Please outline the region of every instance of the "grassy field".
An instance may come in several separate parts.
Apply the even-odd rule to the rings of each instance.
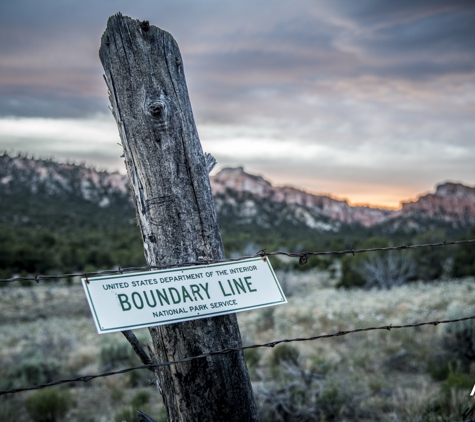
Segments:
[[[340,337],[280,345],[274,348],[246,350],[246,356],[263,421],[448,421],[462,420],[464,410],[475,405],[475,397],[469,397],[475,381],[475,323],[470,322],[358,333]],[[65,377],[90,374],[140,364],[121,334],[97,335],[82,288],[77,282],[70,286],[40,284],[29,287],[7,286],[0,290],[0,309],[1,315],[0,390],[46,382]],[[393,325],[475,315],[475,279],[469,278],[428,283],[413,283],[390,290],[336,290],[328,272],[280,274],[279,278],[289,294],[287,305],[238,314],[244,345],[295,337],[302,337],[372,326]],[[0,397],[0,421],[6,421],[132,421],[133,410],[138,407],[160,421],[166,420],[150,371],[137,371],[93,381]],[[148,330],[140,330],[135,333],[144,344],[149,340]],[[45,419],[45,411],[43,405],[52,410],[52,419]]]

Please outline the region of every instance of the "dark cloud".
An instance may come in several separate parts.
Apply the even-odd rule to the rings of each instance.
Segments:
[[[112,2],[34,0],[18,0],[0,5],[0,59],[1,113],[6,113],[15,96],[28,96],[38,103],[47,102],[56,97],[65,110],[86,110],[89,103],[93,112],[98,110],[98,97],[105,95],[97,52],[100,37],[105,27],[108,16],[119,11],[141,19],[145,18],[171,32],[177,38],[183,53],[191,93],[206,103],[203,108],[216,110],[216,115],[223,115],[223,102],[243,101],[242,113],[246,112],[246,104],[255,101],[261,105],[262,99],[256,92],[266,90],[293,95],[306,90],[309,83],[323,80],[331,84],[339,78],[355,78],[365,75],[414,79],[459,73],[473,73],[475,60],[475,18],[475,8],[471,2],[433,1],[412,2],[408,1],[388,2],[363,0],[356,2],[298,0],[291,3],[284,1],[241,2],[197,1],[128,2],[124,0]],[[52,115],[46,107],[40,107],[37,115]],[[10,113],[17,113],[19,108],[12,108]],[[213,113],[207,110],[206,114],[209,118]]]
[[[346,3],[338,2],[332,3],[332,13],[341,19],[341,33],[337,38],[339,46],[353,51],[367,64],[363,68],[367,73],[416,79],[444,74],[467,73],[474,73],[475,52],[475,3],[466,1],[430,1],[412,2],[408,1],[384,2],[368,1]]]
[[[405,20],[409,17],[417,18],[440,13],[455,11],[463,12],[473,10],[475,6],[472,0],[420,0],[416,2],[409,0],[399,0],[396,2],[382,2],[378,0],[361,0],[357,2],[348,2],[345,0],[335,0],[331,2],[326,2],[325,6],[343,16],[359,22],[363,26],[378,24],[386,21],[401,20]]]
[[[427,57],[434,54],[436,58],[446,54],[451,59],[455,54],[466,53],[472,54],[475,46],[475,7],[472,11],[454,10],[426,16],[406,22],[397,22],[374,31],[371,38],[366,43],[365,48],[382,55],[391,55],[395,53],[404,53],[407,57],[414,58],[416,54],[422,54]]]
[[[108,101],[106,97],[94,97],[90,98],[70,97],[55,97],[44,95],[31,96],[26,93],[25,94],[13,93],[14,95],[0,94],[0,117],[8,117],[12,116],[21,117],[37,117],[39,116],[49,118],[78,118],[108,113]]]

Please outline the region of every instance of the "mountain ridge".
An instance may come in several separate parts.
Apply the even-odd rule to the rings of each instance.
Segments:
[[[261,176],[250,175],[244,171],[243,167],[225,168],[215,175],[210,177],[211,186],[214,194],[223,194],[228,188],[237,191],[246,191],[261,197],[265,197],[277,202],[283,202],[316,210],[325,216],[343,223],[350,224],[357,222],[366,227],[369,227],[382,221],[390,214],[390,210],[386,210],[377,208],[362,206],[350,206],[346,200],[339,200],[326,195],[317,195],[290,186],[276,187],[273,186]]]
[[[422,194],[414,200],[401,201],[401,210],[391,210],[361,205],[350,205],[347,200],[337,199],[327,195],[321,195],[310,193],[290,186],[275,187],[261,176],[250,175],[244,171],[243,167],[226,168],[210,178],[213,194],[224,194],[227,189],[238,191],[246,191],[260,197],[265,197],[275,201],[298,205],[314,210],[331,219],[350,225],[357,223],[367,228],[384,224],[388,225],[398,219],[405,220],[411,216],[433,220],[439,220],[455,227],[475,225],[475,187],[466,186],[460,183],[448,182],[438,184],[434,193]]]
[[[246,173],[243,167],[223,169],[215,175],[209,177],[217,209],[218,217],[234,217],[236,224],[259,224],[263,227],[271,227],[292,220],[297,223],[319,231],[339,231],[343,226],[360,225],[366,228],[380,227],[387,232],[398,230],[423,230],[441,224],[458,229],[475,225],[475,187],[467,186],[460,183],[446,182],[437,185],[435,192],[422,195],[411,201],[402,201],[402,207],[399,211],[360,205],[352,206],[345,200],[337,199],[327,195],[317,195],[291,186],[275,187],[262,176]],[[5,153],[0,158],[0,194],[5,195],[24,192],[35,195],[75,198],[92,202],[103,208],[111,206],[125,206],[129,210],[131,203],[127,175],[96,170],[82,165],[58,163],[52,160],[36,159],[20,156],[12,157]],[[275,216],[276,210],[284,216],[278,220]],[[260,202],[266,201],[265,208]]]

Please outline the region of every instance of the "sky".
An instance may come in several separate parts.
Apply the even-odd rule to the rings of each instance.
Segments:
[[[217,168],[243,166],[247,172],[261,175],[277,186],[289,185],[315,193],[324,193],[358,204],[397,208],[401,202],[435,190],[436,185],[449,180],[475,186],[475,1],[291,0],[136,0],[132,1],[110,0],[0,0],[0,151],[27,153],[36,157],[52,157],[63,161],[84,162],[102,169],[126,173],[117,128],[110,112],[98,49],[109,16],[119,12],[169,31],[176,39],[181,51],[192,106],[203,149],[217,158]]]

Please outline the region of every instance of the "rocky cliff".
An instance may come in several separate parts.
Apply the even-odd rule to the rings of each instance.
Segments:
[[[402,216],[406,218],[415,217],[419,219],[423,218],[443,222],[453,226],[471,226],[475,225],[475,187],[471,187],[456,183],[447,182],[436,187],[435,193],[428,194],[421,196],[414,202],[402,202],[402,209],[393,216],[396,217]]]
[[[449,182],[437,185],[435,193],[423,195],[412,201],[402,202],[402,209],[394,211],[362,206],[350,206],[346,201],[337,199],[324,195],[316,195],[291,187],[274,187],[262,177],[249,174],[244,171],[242,167],[236,168],[226,168],[210,178],[213,192],[225,197],[227,192],[247,192],[257,198],[264,198],[291,206],[301,207],[311,213],[314,219],[319,216],[327,218],[335,223],[360,224],[366,228],[380,226],[386,231],[409,230],[420,231],[435,227],[440,224],[458,229],[475,225],[475,187],[466,186],[462,184]]]
[[[292,187],[276,187],[260,176],[253,175],[245,172],[241,166],[237,168],[226,168],[210,178],[212,188],[220,220],[227,218],[237,224],[257,224],[262,227],[276,227],[289,222],[321,231],[339,231],[343,225],[358,225],[368,228],[379,227],[384,231],[421,231],[441,225],[457,229],[461,229],[475,225],[475,188],[456,183],[446,183],[438,185],[434,193],[423,195],[411,202],[403,202],[401,210],[393,211],[363,206],[350,206],[346,201],[336,199],[326,195],[317,195]],[[52,160],[33,159],[22,156],[12,157],[4,153],[0,158],[0,195],[5,196],[16,194],[18,199],[24,195],[36,195],[70,199],[79,198],[104,208],[111,206],[131,207],[127,176],[119,174],[100,171],[80,165],[58,163]]]
[[[105,171],[100,171],[80,165],[60,163],[45,159],[33,159],[22,156],[12,157],[4,153],[0,158],[0,188],[3,194],[12,194],[18,192],[43,195],[49,197],[76,197],[95,203],[102,207],[120,201],[130,201],[130,196],[128,190],[128,177],[117,173],[109,173]]]
[[[323,195],[316,195],[291,187],[274,187],[267,181],[261,177],[245,173],[242,167],[237,168],[226,168],[214,176],[210,177],[212,189],[214,194],[225,194],[227,190],[231,190],[243,192],[248,192],[260,198],[266,198],[276,202],[281,202],[291,205],[301,206],[336,221],[348,224],[359,223],[366,227],[369,227],[385,221],[392,213],[391,211],[368,207],[360,206],[351,206],[345,201],[336,199]]]

